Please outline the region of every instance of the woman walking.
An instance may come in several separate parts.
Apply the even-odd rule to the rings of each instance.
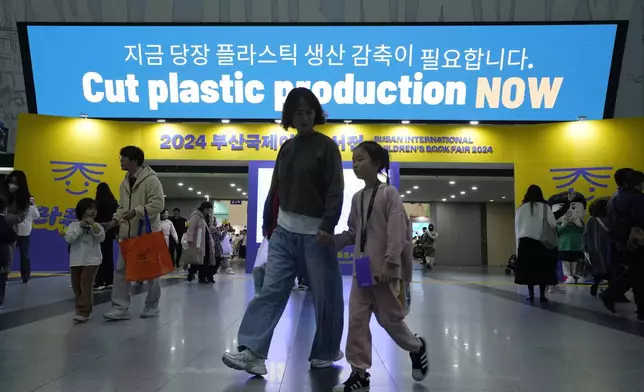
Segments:
[[[214,283],[213,273],[215,262],[215,248],[213,234],[214,230],[212,212],[213,214],[213,204],[205,201],[201,203],[200,207],[191,214],[188,229],[185,235],[188,246],[182,254],[182,264],[190,264],[189,273],[187,279],[190,282],[194,280],[196,274],[198,273],[199,284]]]
[[[544,198],[541,188],[536,185],[531,185],[525,194],[522,204],[516,211],[515,222],[516,236],[518,249],[515,276],[515,283],[521,285],[527,285],[529,294],[527,299],[530,303],[534,303],[534,287],[539,285],[541,302],[547,302],[546,286],[557,284],[556,264],[557,260],[557,249],[556,222],[554,214]]]
[[[593,201],[589,208],[590,217],[586,224],[583,236],[583,249],[594,279],[590,292],[593,297],[597,297],[599,284],[604,279],[609,279],[609,270],[608,265],[610,245],[610,240],[608,226],[608,214],[607,210],[608,198],[600,198]]]
[[[114,229],[105,231],[105,239],[100,244],[102,259],[95,279],[94,288],[97,291],[111,289],[113,284],[114,270],[114,242],[118,229]],[[115,213],[118,207],[118,202],[107,183],[102,182],[97,187],[95,198],[98,210],[96,218],[96,222],[100,224],[106,224],[112,221]]]

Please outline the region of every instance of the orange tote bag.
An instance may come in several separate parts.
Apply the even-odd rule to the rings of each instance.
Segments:
[[[119,245],[121,253],[125,262],[126,270],[126,280],[131,281],[144,281],[154,279],[170,273],[174,270],[174,265],[167,246],[162,232],[152,232],[149,216],[146,209],[144,219],[139,224],[138,237],[132,238],[122,241]],[[145,224],[145,233],[143,233],[143,227]]]

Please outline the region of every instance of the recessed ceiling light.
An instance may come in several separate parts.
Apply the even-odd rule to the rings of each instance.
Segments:
[[[188,188],[189,191],[193,191],[193,188],[191,187]]]
[[[203,196],[206,198],[207,198],[211,197],[208,195]]]
[[[281,120],[279,119],[277,119],[273,121],[277,124],[281,124]]]
[[[465,191],[461,191],[460,193],[461,195],[465,195],[467,193]]]
[[[404,198],[406,196],[403,194],[401,194],[401,198]]]
[[[455,195],[451,195],[450,198],[454,199],[456,196]]]
[[[237,191],[240,192],[241,192],[241,188],[237,188]]]
[[[490,200],[490,202],[494,202],[494,200]]]
[[[455,185],[457,183],[454,181],[449,181],[450,186],[451,185]]]
[[[232,184],[231,182],[230,187],[235,187],[236,186],[233,182]]]
[[[413,189],[419,189],[419,186],[415,185],[414,184]]]
[[[409,190],[405,192],[408,194],[411,194],[411,191]]]
[[[500,197],[503,199],[506,199],[506,197],[504,196]]]
[[[445,202],[448,200],[445,198],[443,198],[442,201]]]
[[[245,196],[248,194],[245,192],[244,192],[241,194]]]
[[[180,183],[179,181],[178,186],[180,186],[180,187],[184,185],[181,181]]]
[[[203,193],[201,191],[197,191],[197,194],[200,195]]]
[[[474,191],[478,190],[478,187],[477,186],[473,186],[471,189]]]
[[[474,120],[469,122],[471,126],[472,125],[478,125],[479,123],[479,121]]]
[[[88,114],[84,113],[81,113],[80,116],[81,118],[86,119],[88,118]]]
[[[226,124],[230,123],[230,120],[229,119],[223,119],[220,121],[224,124]]]
[[[345,125],[346,124],[349,124],[353,121],[351,120],[344,120]]]
[[[164,123],[167,121],[164,119],[157,119],[157,122],[160,123]]]
[[[410,124],[410,121],[408,120],[402,120],[401,123],[404,124]]]

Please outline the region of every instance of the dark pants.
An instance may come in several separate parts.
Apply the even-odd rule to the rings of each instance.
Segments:
[[[99,266],[78,266],[76,267],[71,267],[71,274],[72,288],[75,294],[76,306],[76,316],[90,317],[93,307],[93,290],[94,280],[98,270]]]
[[[239,258],[245,260],[246,258],[246,253],[247,247],[244,245],[240,245]]]
[[[180,267],[180,263],[183,247],[182,249],[181,241],[181,237],[179,237],[179,241],[177,242],[171,237],[169,240],[169,248],[172,259],[174,263],[175,268],[179,268]]]
[[[639,262],[632,262],[623,273],[612,280],[609,286],[603,294],[608,301],[617,301],[622,296],[632,287],[636,305],[640,314],[644,314],[644,264],[641,259]]]
[[[103,242],[100,245],[102,256],[102,261],[99,267],[97,275],[95,281],[95,286],[112,286],[113,282],[114,272],[114,255],[113,251],[114,249],[114,245],[113,240],[108,239]]]
[[[8,281],[8,274],[0,273],[0,306],[3,306],[5,298],[7,279]]]
[[[193,276],[198,274],[198,278],[200,282],[214,282],[214,276],[216,272],[216,266],[212,265],[197,265],[191,264],[189,268],[189,274]]]
[[[17,246],[20,254],[20,271],[23,282],[26,282],[30,280],[31,271],[31,267],[29,255],[30,236],[18,236],[17,242]]]

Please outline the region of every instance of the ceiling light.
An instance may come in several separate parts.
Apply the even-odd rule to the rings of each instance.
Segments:
[[[157,122],[160,123],[165,123],[166,121],[166,119],[157,119]]]
[[[581,115],[582,116],[578,116],[577,119],[579,121],[585,121],[589,118],[587,116]]]
[[[494,202],[494,200],[490,200],[490,202]]]
[[[235,187],[236,186],[233,182],[232,184],[231,182],[230,187]]]
[[[88,114],[84,113],[82,113],[78,116],[81,118],[86,119],[88,118]]]
[[[503,199],[506,199],[506,197],[504,196],[500,197]]]
[[[401,121],[402,124],[410,124],[410,121],[406,120]]]
[[[206,198],[210,198],[210,196],[208,195],[203,196]]]
[[[455,195],[451,195],[450,198],[454,199],[456,196]]]
[[[221,123],[226,124],[230,123],[230,120],[228,119],[223,119],[222,118]]]
[[[351,120],[344,120],[345,125],[346,124],[349,124],[353,121]]]
[[[197,194],[200,195],[203,193],[201,191],[197,191]]]
[[[450,186],[451,185],[455,185],[457,183],[454,181],[449,181]]]
[[[180,187],[184,185],[181,181],[180,183],[179,181],[178,186],[180,186]]]
[[[465,191],[461,191],[460,193],[461,195],[465,195],[467,193]]]
[[[241,188],[237,188],[237,191],[240,192],[241,192]]]
[[[277,119],[273,121],[277,124],[281,124],[281,120],[279,119]]]
[[[469,122],[471,126],[472,125],[478,125],[479,123],[479,121],[474,120]]]
[[[189,191],[193,191],[193,188],[191,187],[188,188]]]
[[[401,194],[401,198],[404,198],[406,196],[403,194]]]
[[[167,197],[164,193],[163,197],[166,198]]]
[[[245,192],[244,192],[241,194],[245,196],[248,194]]]
[[[413,189],[417,189],[415,190],[419,189],[419,186],[415,185],[414,184]]]
[[[478,187],[474,186],[470,189],[472,189],[474,191],[478,190]]]
[[[408,194],[411,194],[411,191],[409,190],[405,192]]]
[[[445,198],[443,198],[442,201],[445,202],[448,200]]]

